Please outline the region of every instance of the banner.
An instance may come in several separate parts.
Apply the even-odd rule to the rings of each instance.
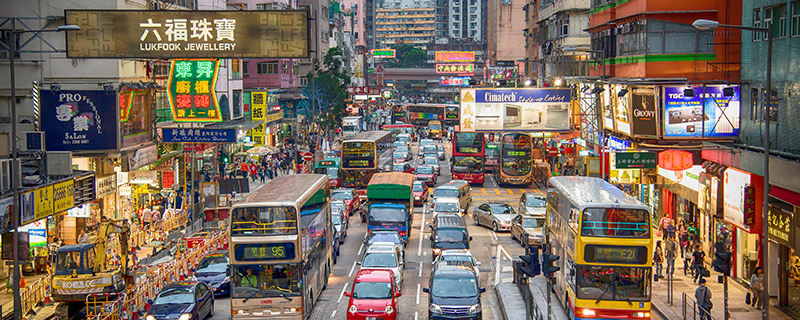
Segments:
[[[164,143],[182,143],[186,142],[195,143],[232,143],[236,142],[236,129],[223,129],[201,128],[194,129],[188,128],[162,128],[162,139]]]
[[[616,85],[612,85],[612,102],[614,106],[614,119],[616,131],[631,136],[630,106],[630,102],[627,96],[619,97],[618,94],[626,88],[624,86]]]
[[[545,131],[567,131],[571,128],[569,123],[570,115],[569,109],[571,100],[570,89],[558,89],[527,88],[523,89],[461,89],[460,128],[464,132],[477,131],[517,131],[522,130]]]
[[[655,101],[655,92],[653,88],[633,88],[631,94],[632,124],[632,134],[635,136],[641,136],[654,138],[658,138],[657,111]]]
[[[740,94],[739,87],[729,87],[731,96],[725,96],[725,86],[708,86],[704,87],[693,87],[694,97],[684,97],[684,87],[664,87],[664,137],[699,138],[730,138],[739,136],[740,102]]]
[[[474,64],[470,63],[455,63],[453,64],[435,64],[436,69],[436,73],[446,73],[467,74],[474,74]]]
[[[119,148],[118,139],[119,123],[117,109],[117,101],[115,92],[107,92],[103,90],[62,90],[58,93],[48,90],[40,90],[40,107],[41,127],[45,134],[45,146],[48,151],[80,151],[113,150]]]
[[[258,121],[263,121],[266,113],[267,103],[267,92],[251,92],[251,120],[255,122]]]
[[[436,51],[435,54],[435,62],[471,62],[475,61],[475,52],[469,51]]]
[[[191,60],[172,60],[170,75],[168,82],[168,91],[170,105],[173,115],[173,121],[178,122],[221,122],[222,120],[215,90],[219,60],[193,59]]]
[[[65,10],[66,25],[78,25],[80,30],[66,32],[68,58],[153,58],[157,59],[188,58],[309,58],[309,15],[307,10],[230,10],[218,11],[196,10]]]

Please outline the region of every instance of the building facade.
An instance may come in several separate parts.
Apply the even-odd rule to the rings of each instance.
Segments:
[[[376,35],[377,39],[376,44],[379,48],[390,48],[398,44],[409,44],[421,49],[425,50],[428,44],[432,42],[434,38],[434,8],[405,8],[401,9],[377,9],[376,14]]]

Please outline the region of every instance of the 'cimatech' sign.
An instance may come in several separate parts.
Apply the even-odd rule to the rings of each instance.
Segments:
[[[162,59],[177,58],[307,58],[309,53],[308,10],[252,11],[177,11],[105,10],[65,10],[66,24],[80,26],[80,30],[67,32],[67,58],[158,58]]]

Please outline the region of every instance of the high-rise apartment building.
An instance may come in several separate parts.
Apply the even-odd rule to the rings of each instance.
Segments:
[[[376,9],[376,44],[378,48],[388,48],[398,44],[410,44],[422,49],[426,49],[428,44],[432,42],[434,38],[434,8],[429,8]]]

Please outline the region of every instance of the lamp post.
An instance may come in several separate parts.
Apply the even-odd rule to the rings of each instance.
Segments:
[[[762,262],[763,276],[762,285],[763,293],[762,302],[762,319],[769,319],[769,306],[768,275],[767,261],[769,257],[768,252],[768,222],[769,177],[769,161],[770,139],[770,130],[771,84],[772,48],[773,40],[770,32],[772,27],[770,22],[765,28],[734,25],[721,24],[717,21],[702,19],[698,19],[691,24],[696,28],[702,30],[712,30],[721,27],[738,29],[764,33],[767,41],[766,74],[766,100],[764,108],[764,123],[765,129],[764,142],[764,177],[762,219]]]
[[[21,275],[19,267],[18,229],[21,221],[19,191],[19,184],[21,177],[19,170],[19,165],[17,141],[17,123],[15,69],[16,55],[18,52],[17,41],[20,34],[30,32],[38,33],[49,32],[74,31],[80,30],[80,27],[76,25],[66,25],[57,27],[55,30],[16,30],[16,24],[14,19],[11,19],[11,24],[9,52],[10,88],[10,101],[12,128],[12,194],[13,202],[12,223],[11,227],[14,231],[12,239],[13,273],[13,283],[11,283],[13,292],[13,316],[14,320],[21,320],[21,312],[20,279]]]

